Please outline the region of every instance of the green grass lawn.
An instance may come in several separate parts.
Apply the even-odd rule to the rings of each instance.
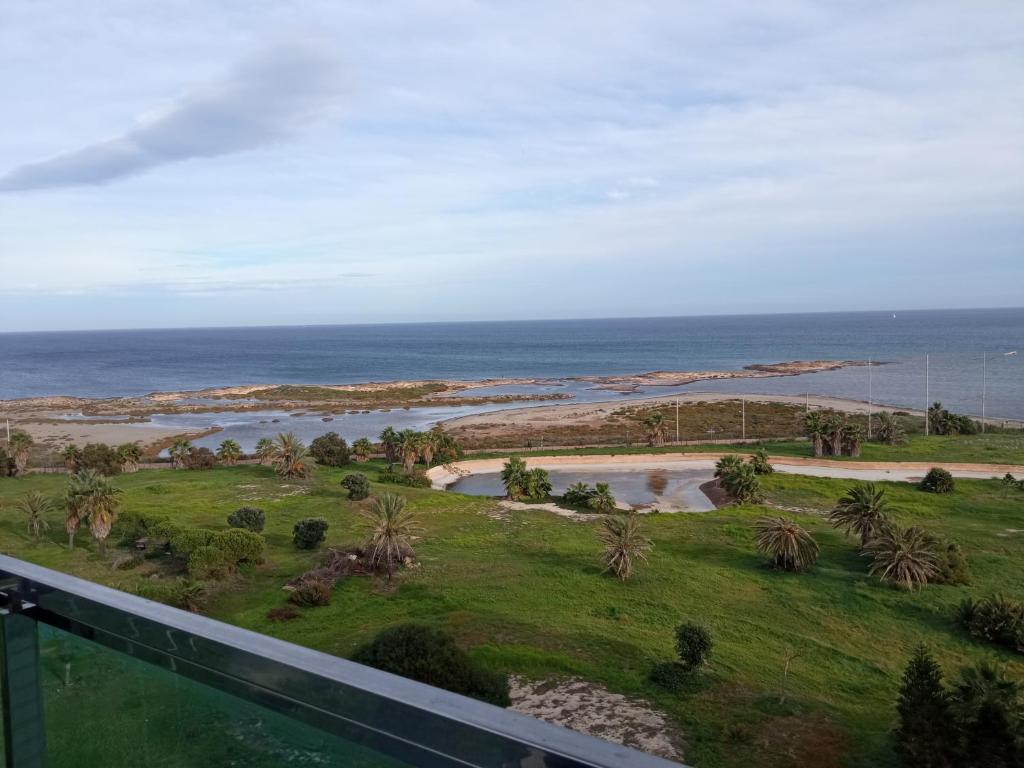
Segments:
[[[451,630],[478,660],[496,669],[537,678],[574,674],[653,701],[678,721],[686,737],[686,760],[698,766],[892,766],[888,734],[893,722],[893,703],[902,668],[915,643],[927,642],[950,673],[960,664],[998,656],[1024,677],[1021,658],[972,642],[953,624],[952,613],[961,599],[997,591],[1024,597],[1024,492],[1006,492],[998,482],[958,480],[955,493],[937,497],[902,484],[886,484],[899,521],[920,524],[961,544],[971,563],[972,583],[969,587],[932,586],[917,594],[902,593],[871,580],[853,542],[810,513],[800,518],[823,548],[818,566],[802,577],[772,572],[754,549],[752,524],[764,508],[730,508],[707,514],[653,515],[642,522],[655,548],[635,579],[623,584],[601,574],[595,524],[568,521],[543,512],[495,513],[495,502],[451,493],[373,484],[373,491],[398,490],[420,514],[424,533],[416,548],[421,564],[398,575],[392,586],[363,576],[340,581],[329,607],[303,610],[299,620],[277,623],[267,620],[268,609],[285,604],[284,582],[316,564],[319,555],[293,549],[291,527],[299,518],[322,515],[330,521],[327,546],[352,545],[363,536],[357,504],[346,500],[338,483],[344,471],[321,469],[310,483],[281,483],[267,467],[248,466],[200,472],[145,471],[115,478],[127,510],[165,514],[198,526],[225,527],[228,513],[246,503],[267,511],[268,561],[215,588],[206,611],[212,617],[345,657],[384,626],[412,619]],[[120,588],[130,588],[142,578],[136,571],[118,571],[97,555],[87,533],[80,534],[81,547],[68,553],[58,515],[44,541],[32,542],[12,501],[31,489],[59,495],[67,479],[52,474],[0,480],[0,548],[6,553]],[[652,664],[672,657],[672,629],[685,619],[709,625],[716,641],[709,670],[688,694],[671,696],[646,681]],[[850,482],[774,474],[764,482],[771,502],[807,509],[828,509]],[[791,669],[787,702],[778,703],[784,658],[791,649],[799,653]]]

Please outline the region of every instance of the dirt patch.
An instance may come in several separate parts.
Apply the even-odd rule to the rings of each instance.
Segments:
[[[682,761],[682,735],[664,713],[652,708],[641,700],[614,693],[599,685],[574,678],[557,681],[528,681],[514,676],[510,678],[512,710],[609,741],[631,747],[671,760]]]
[[[714,504],[715,508],[721,508],[729,505],[733,501],[728,494],[721,486],[717,479],[715,479],[700,485],[700,491]]]
[[[841,768],[849,751],[849,744],[845,732],[824,715],[819,713],[773,718],[766,721],[758,731],[754,742],[761,754],[774,756],[770,764],[785,768],[803,768],[810,765],[816,768]]]

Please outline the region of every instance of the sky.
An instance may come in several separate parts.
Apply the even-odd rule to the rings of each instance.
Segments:
[[[1014,0],[823,2],[528,0],[497,2],[443,0],[164,1],[104,0],[37,0],[0,3],[0,331],[67,329],[636,316],[1024,305],[1024,3]]]

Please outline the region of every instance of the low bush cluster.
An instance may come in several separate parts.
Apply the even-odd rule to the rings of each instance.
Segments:
[[[217,578],[235,570],[241,563],[257,563],[262,561],[265,548],[265,541],[261,535],[244,529],[231,529],[224,531],[215,531],[207,529],[189,528],[180,530],[170,538],[169,545],[174,555],[186,559],[190,576],[201,579]]]
[[[500,706],[507,707],[510,703],[508,681],[504,675],[482,668],[458,647],[452,635],[425,625],[409,623],[382,630],[372,642],[358,649],[352,657],[353,661]]]
[[[233,528],[243,529],[258,533],[263,531],[265,524],[265,511],[259,508],[245,506],[238,509],[231,513],[227,519],[228,524]]]
[[[75,465],[76,471],[84,469],[92,469],[105,476],[113,476],[122,472],[122,458],[116,449],[106,444],[100,443],[91,443],[84,446],[76,460]]]
[[[313,578],[304,580],[293,589],[288,597],[290,602],[301,607],[310,607],[325,606],[330,603],[334,582],[328,579]]]
[[[690,672],[680,663],[676,661],[657,662],[650,674],[650,680],[660,687],[672,693],[680,693],[692,678]]]
[[[1024,653],[1024,603],[998,594],[976,600],[966,599],[960,604],[957,617],[959,622],[972,637],[1006,647],[1019,653]]]
[[[565,492],[562,497],[563,503],[577,507],[588,507],[590,499],[594,496],[595,492],[594,488],[583,482],[578,482],[567,487]]]
[[[319,464],[325,466],[340,467],[350,463],[351,458],[349,446],[346,441],[335,432],[329,432],[316,438],[311,442],[309,451],[314,460]]]
[[[326,531],[329,527],[327,521],[323,518],[306,518],[296,523],[293,528],[293,541],[295,546],[300,549],[314,549],[325,540]]]
[[[182,463],[185,468],[191,470],[208,470],[217,467],[217,458],[213,451],[205,447],[192,448],[182,459]]]
[[[933,467],[920,482],[918,487],[923,491],[934,493],[949,493],[953,491],[955,487],[955,482],[953,476],[946,470],[941,468]]]
[[[394,464],[388,464],[378,475],[378,482],[383,483],[404,485],[411,487],[430,487],[431,483],[424,468],[414,466],[411,471],[407,474],[398,466]]]
[[[959,545],[953,542],[938,540],[936,544],[936,573],[929,579],[934,583],[954,586],[970,584],[970,575],[967,558],[963,553]]]
[[[360,472],[354,472],[346,475],[341,482],[341,486],[348,491],[348,499],[357,501],[365,499],[369,496],[370,490],[370,484],[366,475]]]
[[[198,613],[204,607],[205,588],[200,584],[190,579],[179,578],[171,580],[144,580],[134,587],[134,593],[141,597],[163,603],[178,608]]]
[[[692,622],[685,622],[675,629],[676,648],[678,660],[658,663],[650,672],[650,680],[661,687],[673,693],[679,693],[704,665],[713,647],[713,641],[709,630],[702,625]]]

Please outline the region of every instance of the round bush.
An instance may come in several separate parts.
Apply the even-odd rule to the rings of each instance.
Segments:
[[[341,486],[348,491],[348,498],[351,500],[362,500],[368,498],[370,491],[370,486],[368,478],[362,473],[357,472],[346,475],[341,482]]]
[[[293,541],[296,547],[300,549],[314,549],[325,540],[325,536],[328,525],[327,521],[323,518],[307,518],[297,522],[293,528]]]
[[[352,658],[356,662],[504,707],[510,704],[508,683],[504,676],[479,667],[456,644],[452,635],[425,625],[410,623],[382,630],[372,642],[358,649]]]
[[[259,508],[245,506],[238,509],[231,513],[227,519],[228,524],[232,527],[259,533],[264,529],[265,523],[265,512]]]
[[[310,454],[319,465],[327,466],[340,467],[350,462],[350,450],[346,441],[335,432],[329,432],[313,440],[310,445]]]
[[[686,671],[694,671],[703,666],[712,649],[713,643],[710,633],[704,626],[691,622],[687,622],[680,625],[676,630],[676,647],[680,662]]]
[[[679,662],[662,662],[655,665],[650,674],[650,680],[667,691],[674,693],[679,693],[690,679],[690,675],[686,668]]]
[[[244,529],[231,529],[217,532],[212,539],[210,545],[222,551],[227,562],[232,566],[242,562],[258,563],[262,561],[265,548],[265,540],[261,535]]]
[[[954,490],[955,484],[953,476],[945,469],[932,467],[920,482],[919,487],[923,491],[935,493],[949,493]]]

